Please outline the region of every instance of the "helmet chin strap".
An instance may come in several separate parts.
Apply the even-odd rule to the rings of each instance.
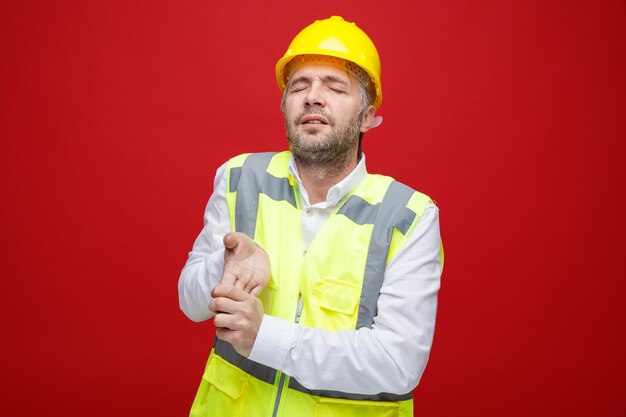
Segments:
[[[377,116],[375,117],[374,117],[369,127],[370,129],[375,128],[381,125],[383,121],[383,117],[381,116]]]

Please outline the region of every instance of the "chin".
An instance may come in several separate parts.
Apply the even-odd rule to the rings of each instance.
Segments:
[[[311,127],[304,125],[306,126],[302,126],[301,131],[304,134],[312,136],[318,136],[324,134],[322,129],[318,127]]]

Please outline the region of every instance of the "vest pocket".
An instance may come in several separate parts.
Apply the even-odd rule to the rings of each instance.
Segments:
[[[361,401],[321,397],[316,405],[315,416],[318,417],[399,417],[399,404],[395,402],[373,401]]]
[[[325,309],[330,310],[348,315],[354,314],[360,297],[361,288],[353,284],[333,278],[328,277],[324,279],[321,293],[320,306]]]
[[[242,416],[242,409],[250,377],[251,376],[226,361],[219,356],[213,353],[203,376],[203,380],[209,385],[206,400],[207,415],[226,415],[236,417]]]

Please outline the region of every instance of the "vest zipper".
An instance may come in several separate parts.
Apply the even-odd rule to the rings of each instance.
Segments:
[[[278,388],[276,393],[274,405],[272,413],[272,417],[277,417],[281,398],[283,390],[288,386],[289,381],[290,377],[279,371],[277,371],[277,378],[278,382],[277,384]],[[302,313],[303,305],[303,301],[302,296],[303,295],[299,294],[296,313],[295,318],[295,323],[298,324]]]
[[[277,370],[278,388],[276,394],[275,401],[272,414],[272,417],[277,417],[278,411],[283,390],[288,383],[289,377],[283,373]]]
[[[302,296],[303,295],[299,294],[297,305],[297,309],[295,319],[295,323],[297,324],[299,323],[302,312],[303,306],[303,301]]]

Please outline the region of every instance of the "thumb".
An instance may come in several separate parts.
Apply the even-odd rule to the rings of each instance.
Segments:
[[[239,242],[239,236],[234,232],[229,232],[224,235],[223,241],[225,248],[231,250],[235,248]]]

